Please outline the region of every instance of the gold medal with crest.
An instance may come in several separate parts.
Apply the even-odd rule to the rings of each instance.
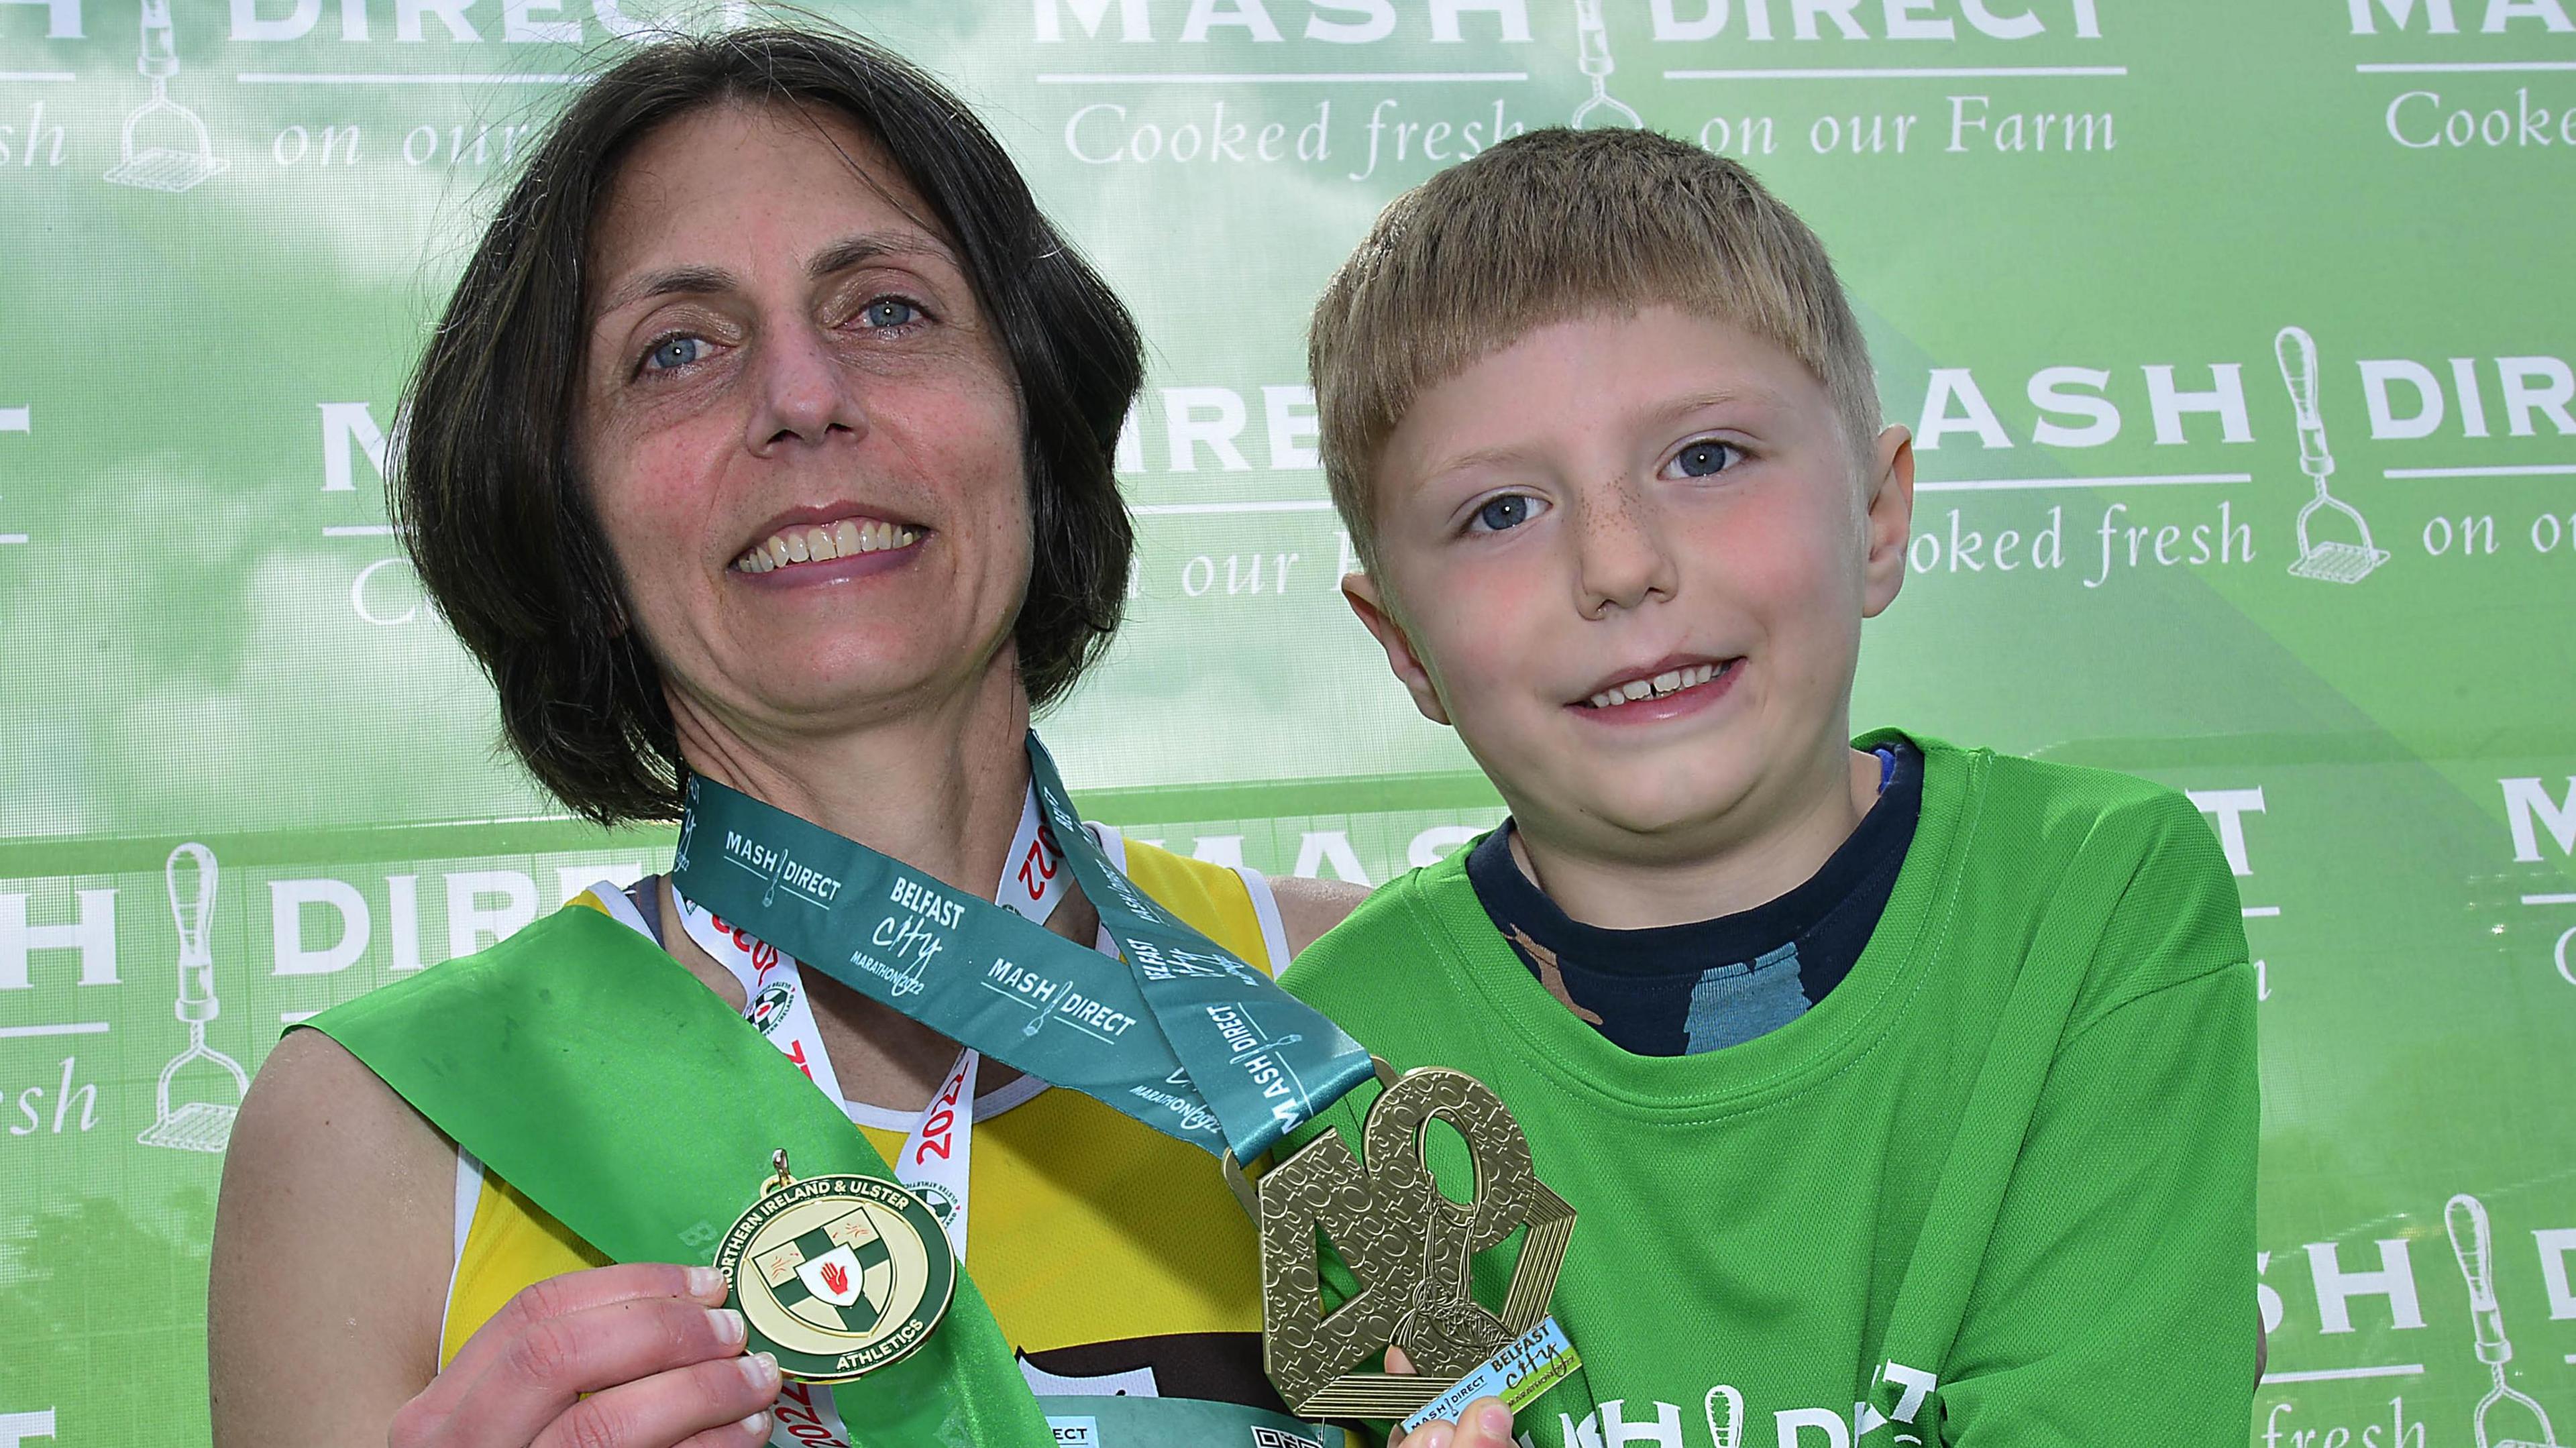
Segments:
[[[772,1352],[786,1376],[812,1382],[846,1382],[899,1361],[926,1342],[948,1310],[957,1275],[956,1262],[936,1213],[920,1197],[893,1181],[852,1174],[793,1179],[782,1150],[760,1198],[723,1236],[714,1258],[749,1329],[749,1350]]]

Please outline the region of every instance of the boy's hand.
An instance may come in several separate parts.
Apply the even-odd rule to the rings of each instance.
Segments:
[[[1388,1448],[1513,1448],[1512,1415],[1499,1399],[1489,1397],[1472,1401],[1462,1412],[1458,1424],[1437,1420],[1429,1422],[1410,1434],[1399,1431],[1391,1435]],[[1389,1347],[1385,1358],[1388,1372],[1409,1375],[1415,1370],[1401,1348]]]

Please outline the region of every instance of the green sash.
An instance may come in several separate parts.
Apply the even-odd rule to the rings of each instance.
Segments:
[[[489,949],[384,987],[305,1022],[348,1049],[426,1118],[577,1235],[614,1260],[705,1265],[722,1231],[757,1198],[773,1149],[786,1148],[797,1176],[848,1173],[893,1179],[871,1144],[785,1057],[658,946],[597,910],[573,906]],[[986,1303],[964,1272],[942,1325],[912,1356],[834,1391],[855,1448],[975,1448],[979,1445],[1052,1445],[1054,1437]]]

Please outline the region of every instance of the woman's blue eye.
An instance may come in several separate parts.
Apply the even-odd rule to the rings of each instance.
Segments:
[[[706,345],[703,339],[691,336],[673,336],[656,343],[647,354],[645,367],[649,370],[671,370],[689,365],[702,359]]]
[[[1740,451],[1729,444],[1712,439],[1689,444],[1676,456],[1675,465],[1682,475],[1689,477],[1705,477],[1717,474],[1741,458]]]
[[[1526,495],[1506,495],[1489,500],[1475,513],[1475,522],[1483,531],[1500,532],[1519,526],[1534,517],[1540,509],[1537,500]]]
[[[900,298],[884,297],[870,302],[861,313],[862,324],[872,329],[893,328],[918,320],[923,314],[915,304]]]

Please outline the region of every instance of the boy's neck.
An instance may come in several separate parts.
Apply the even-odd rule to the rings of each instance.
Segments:
[[[1516,864],[1571,920],[1606,929],[1642,929],[1701,921],[1744,911],[1778,898],[1811,878],[1855,831],[1878,795],[1882,767],[1878,756],[1844,747],[1790,792],[1786,806],[1777,805],[1704,847],[1657,857],[1648,851],[1609,853],[1570,847],[1517,820],[1510,842]]]

